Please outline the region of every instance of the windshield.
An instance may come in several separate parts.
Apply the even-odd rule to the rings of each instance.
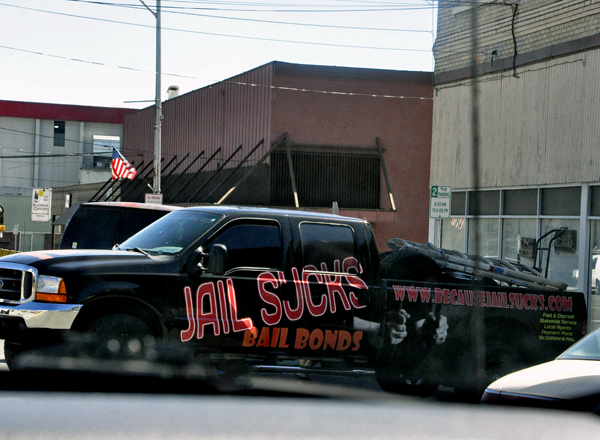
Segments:
[[[600,330],[597,330],[590,334],[575,344],[559,357],[559,359],[570,359],[593,360],[600,360]]]
[[[145,252],[151,254],[160,254],[175,255],[185,249],[215,224],[223,216],[216,214],[203,212],[192,210],[181,210],[169,214],[152,224],[118,246],[119,249],[126,250],[133,250]]]

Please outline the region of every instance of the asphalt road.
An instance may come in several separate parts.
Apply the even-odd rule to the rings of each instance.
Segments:
[[[312,374],[305,380],[318,384],[320,383],[360,389],[378,393],[384,393],[375,379],[374,375],[357,376],[339,376]],[[452,388],[440,386],[434,395],[425,399],[426,400],[455,402],[457,400]],[[4,356],[4,340],[0,340],[0,371],[9,371]],[[265,374],[262,376],[284,377],[295,378],[296,376],[292,374],[279,375],[277,374]]]

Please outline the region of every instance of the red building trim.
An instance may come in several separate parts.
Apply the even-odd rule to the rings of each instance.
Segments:
[[[70,121],[108,123],[123,124],[125,115],[135,112],[137,109],[84,106],[76,105],[56,104],[38,103],[0,100],[0,116],[7,117]]]

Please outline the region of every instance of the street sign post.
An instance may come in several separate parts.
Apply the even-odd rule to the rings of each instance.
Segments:
[[[451,186],[432,186],[430,196],[430,218],[439,219],[450,218],[451,196]]]

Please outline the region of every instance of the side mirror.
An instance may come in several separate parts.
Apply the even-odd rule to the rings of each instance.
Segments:
[[[206,270],[206,272],[217,275],[221,275],[225,273],[226,265],[227,267],[228,252],[226,246],[219,244],[214,244],[211,248],[209,255],[208,264]]]
[[[200,247],[191,254],[188,260],[186,267],[186,272],[191,275],[197,274],[206,269],[201,264],[203,258],[210,256],[204,252],[202,247]]]

